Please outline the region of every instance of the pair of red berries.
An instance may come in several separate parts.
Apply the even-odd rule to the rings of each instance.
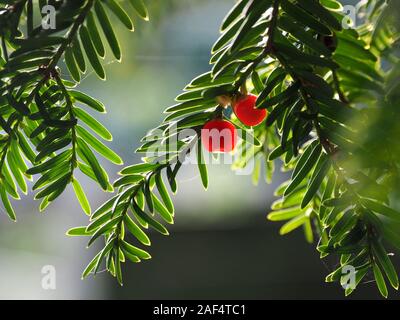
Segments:
[[[229,152],[234,149],[237,141],[237,131],[235,127],[231,122],[221,119],[214,119],[205,124],[202,130],[201,138],[203,145],[208,152]],[[256,126],[263,122],[267,116],[267,111],[264,109],[257,109],[256,104],[257,96],[253,95],[244,95],[232,104],[233,110],[239,120],[246,126]]]

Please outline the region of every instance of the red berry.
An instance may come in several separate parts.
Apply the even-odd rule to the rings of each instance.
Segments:
[[[264,121],[267,116],[267,111],[264,109],[257,109],[256,104],[257,96],[253,95],[247,95],[240,97],[237,101],[233,106],[233,110],[239,120],[245,125],[250,126],[254,126],[258,125]]]
[[[204,125],[201,134],[201,138],[204,148],[209,152],[229,152],[233,150],[237,142],[237,131],[234,125],[230,122],[225,120],[220,119],[216,119],[208,122]]]

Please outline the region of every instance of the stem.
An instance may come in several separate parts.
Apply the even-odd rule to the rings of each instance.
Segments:
[[[248,77],[266,57],[273,51],[273,47],[274,33],[277,23],[279,15],[279,0],[274,0],[273,10],[271,16],[270,25],[269,23],[267,34],[268,39],[263,51],[253,62],[251,66],[246,70],[237,82],[234,91],[237,91],[246,81]]]
[[[66,49],[71,43],[79,30],[91,8],[93,7],[95,0],[89,0],[75,21],[73,25],[69,31],[65,40],[59,47],[47,66],[43,69],[43,76],[36,86],[34,90],[30,93],[25,102],[28,106],[32,102],[36,94],[41,88],[45,83],[53,72],[59,61],[64,53]],[[5,146],[2,151],[2,155],[0,161],[0,173],[5,161],[6,154],[8,153],[8,149],[13,135],[11,131],[7,139],[8,140]],[[2,43],[3,51],[7,62],[8,60],[8,54],[4,38],[3,36]],[[12,129],[12,131],[18,131],[23,118],[20,118],[16,123]],[[56,73],[56,80],[63,90],[64,86],[61,79]],[[18,2],[13,6],[25,4],[27,0],[23,0]],[[65,96],[68,105],[69,96],[67,93]],[[70,116],[74,117],[73,110],[70,109]],[[73,141],[76,140],[76,135],[74,139],[75,132],[73,131]],[[75,155],[75,143],[73,142],[73,150]],[[69,100],[71,104],[72,105],[71,101]]]
[[[86,17],[92,8],[94,4],[95,0],[89,0],[75,21],[72,27],[68,33],[66,40],[60,46],[52,60],[50,62],[47,68],[51,70],[52,69],[57,65],[58,61],[61,57],[66,49],[71,43],[75,37],[80,27],[83,23],[85,21]]]
[[[322,132],[320,125],[317,118],[312,120],[320,143],[325,151],[329,157],[331,161],[332,167],[335,172],[339,178],[346,187],[347,191],[351,193],[354,197],[356,206],[362,207],[359,195],[354,189],[351,184],[347,181],[346,176],[340,168],[336,160],[337,148],[326,138]],[[310,99],[305,89],[301,80],[287,62],[281,54],[275,51],[274,55],[279,62],[292,78],[301,85],[299,90],[302,98],[309,112],[314,113],[315,111],[309,100]],[[335,85],[342,102],[349,102],[340,89],[339,82],[335,71],[333,71]],[[370,225],[368,223],[367,227]]]
[[[66,38],[64,42],[60,45],[55,54],[43,71],[44,76],[38,83],[35,89],[28,98],[28,101],[32,101],[33,98],[37,91],[40,90],[41,86],[47,81],[49,76],[57,65],[62,56],[67,48],[72,42],[84,21],[87,15],[91,9],[94,4],[94,0],[89,0],[75,21],[72,27],[68,33]]]
[[[313,114],[315,110],[309,101],[309,97],[302,84],[302,81],[288,64],[282,55],[275,51],[274,54],[277,59],[283,67],[293,79],[295,81],[301,84],[299,91],[304,102],[308,110]],[[320,127],[318,120],[314,118],[313,123],[315,128],[319,139],[321,144],[326,152],[329,156],[333,156],[336,152],[336,151],[333,145],[323,134]]]
[[[71,100],[71,98],[68,92],[59,75],[57,74],[55,79],[62,92],[63,92],[68,110],[68,115],[69,113],[70,120],[76,120],[76,116],[75,116],[73,104]],[[77,164],[76,148],[77,138],[75,125],[71,128],[72,142],[72,151],[71,166],[70,170],[72,174]]]

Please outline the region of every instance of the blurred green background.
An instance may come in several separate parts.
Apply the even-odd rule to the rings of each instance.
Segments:
[[[210,169],[210,187],[207,193],[203,190],[195,166],[185,166],[178,177],[179,192],[174,198],[176,205],[176,222],[167,238],[152,233],[151,260],[135,265],[127,263],[124,269],[125,284],[120,288],[114,279],[105,273],[101,273],[84,281],[80,280],[81,272],[96,252],[94,248],[86,249],[86,239],[65,237],[65,231],[71,227],[87,224],[87,219],[70,189],[44,213],[39,213],[38,204],[28,196],[15,204],[19,219],[17,224],[11,222],[2,214],[0,218],[0,298],[47,299],[109,299],[120,298],[143,299],[217,299],[318,299],[343,298],[342,289],[336,284],[324,284],[324,277],[335,267],[335,261],[321,261],[313,246],[305,243],[301,230],[282,238],[278,235],[279,225],[266,221],[269,205],[274,200],[273,191],[284,177],[278,172],[272,186],[261,182],[258,187],[252,185],[251,177],[235,175],[227,165],[212,165]],[[208,70],[209,48],[218,37],[219,23],[233,4],[234,0],[148,0],[151,22],[135,21],[136,32],[129,33],[115,21],[123,49],[123,63],[105,59],[107,82],[101,82],[91,73],[81,82],[80,89],[103,101],[109,112],[100,118],[114,134],[114,140],[109,145],[122,156],[127,165],[141,160],[134,152],[144,134],[163,119],[162,110],[173,103],[173,99],[193,77]],[[42,275],[41,270],[44,265],[54,265],[57,273],[57,290],[44,290],[41,286]],[[101,192],[97,186],[83,178],[93,209],[110,196]],[[380,298],[373,283],[365,283],[351,298]],[[104,163],[113,179],[121,168]]]

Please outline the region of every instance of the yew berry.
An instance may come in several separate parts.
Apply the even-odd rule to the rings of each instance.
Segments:
[[[264,109],[257,109],[256,104],[257,96],[249,94],[251,95],[245,95],[239,98],[233,106],[233,110],[239,120],[245,125],[250,126],[254,126],[258,125],[264,121],[267,116],[267,111]]]
[[[237,142],[237,131],[234,125],[230,122],[225,120],[220,119],[216,119],[208,122],[204,125],[201,131],[201,140],[204,147],[208,152],[229,152],[233,150]]]

